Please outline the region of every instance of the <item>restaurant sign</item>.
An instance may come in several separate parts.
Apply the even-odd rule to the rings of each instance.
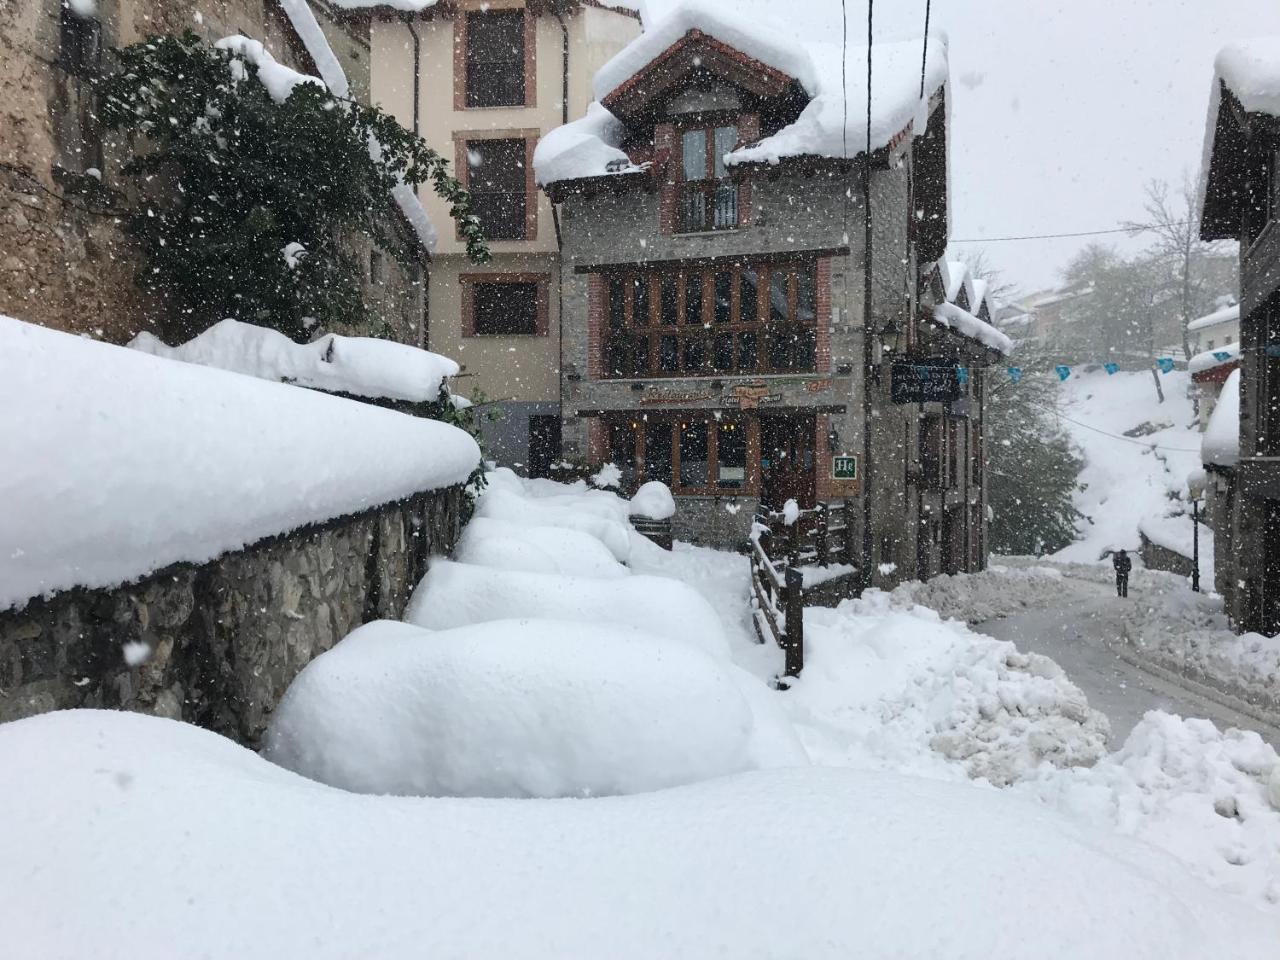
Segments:
[[[961,382],[957,366],[944,360],[926,360],[919,362],[894,362],[891,369],[891,399],[895,404],[937,402],[949,403],[961,397]]]

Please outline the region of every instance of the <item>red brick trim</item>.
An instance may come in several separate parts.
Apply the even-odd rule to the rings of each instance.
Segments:
[[[759,138],[760,125],[758,114],[744,113],[738,119],[738,148],[756,142]],[[752,201],[752,181],[744,178],[738,185],[738,226],[745,226],[751,223],[753,210]]]
[[[468,273],[460,275],[459,280],[461,288],[461,337],[493,336],[488,334],[477,334],[475,328],[474,285],[478,283],[537,283],[537,295],[535,336],[544,337],[549,335],[549,273]],[[512,334],[506,336],[530,336],[526,334]]]
[[[658,176],[659,200],[659,230],[662,235],[673,235],[675,231],[677,183],[677,171],[681,170],[683,161],[680,138],[676,137],[674,124],[670,123],[656,124],[654,137],[655,167]],[[662,162],[664,155],[666,160]]]
[[[819,257],[816,264],[816,368],[818,372],[826,372],[832,369],[831,347],[832,319],[832,262],[830,257]]]
[[[530,241],[538,239],[538,211],[540,194],[536,185],[533,157],[541,131],[536,128],[509,128],[507,129],[461,130],[453,131],[456,176],[463,187],[469,189],[470,166],[467,160],[467,144],[471,141],[490,139],[523,139],[525,143],[525,155],[524,162],[526,207],[525,236],[516,240],[506,239],[495,239],[494,243]],[[460,241],[463,236],[455,223],[455,235]]]
[[[828,437],[830,429],[830,414],[820,413],[815,416],[816,423],[815,452],[815,497],[820,502],[826,502],[837,498],[836,485],[831,474],[831,461],[833,453],[830,448]]]
[[[456,6],[453,22],[453,71],[454,109],[458,111],[469,110],[531,108],[536,106],[536,17],[527,7],[524,0],[461,0]],[[470,12],[519,9],[524,11],[524,61],[525,99],[523,104],[495,108],[468,107],[466,101],[466,49],[467,17]]]
[[[588,276],[587,346],[587,372],[590,379],[599,379],[602,375],[602,358],[603,348],[602,344],[605,306],[605,279],[602,274],[594,273]]]

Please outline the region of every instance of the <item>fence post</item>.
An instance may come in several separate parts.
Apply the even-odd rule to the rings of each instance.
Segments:
[[[854,520],[852,501],[845,500],[843,507],[845,525],[843,535],[843,559],[845,563],[851,565],[855,563]]]
[[[785,676],[796,677],[800,675],[804,662],[803,593],[803,573],[798,569],[790,566],[785,572],[786,593],[785,666]]]
[[[829,566],[829,506],[820,502],[817,506],[816,533],[816,544],[818,564],[824,567]]]

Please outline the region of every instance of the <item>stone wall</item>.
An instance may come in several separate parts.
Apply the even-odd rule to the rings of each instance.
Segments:
[[[72,590],[0,614],[0,722],[61,708],[118,708],[195,722],[252,747],[257,745],[276,704],[301,668],[363,622],[398,617],[433,555],[451,553],[460,529],[463,503],[461,488],[450,488],[271,538],[203,565],[177,564],[133,584],[105,590]],[[151,653],[134,667],[125,661],[125,644],[145,643]]]

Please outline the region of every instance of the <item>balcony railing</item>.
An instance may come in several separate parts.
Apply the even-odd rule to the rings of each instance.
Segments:
[[[736,228],[738,224],[738,185],[728,181],[715,180],[709,181],[686,182],[682,186],[679,232],[698,232]]]

